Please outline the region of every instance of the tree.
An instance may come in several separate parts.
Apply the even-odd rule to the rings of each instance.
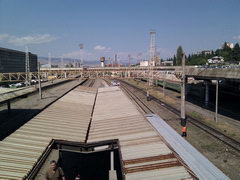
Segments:
[[[176,66],[176,56],[174,54],[173,61],[173,65]]]
[[[181,46],[180,45],[177,49],[177,54],[176,61],[176,65],[181,65],[182,63],[181,64],[183,54],[183,50]]]
[[[238,43],[236,43],[233,49],[232,53],[232,57],[234,61],[240,61],[240,47]]]
[[[223,59],[226,61],[231,61],[232,59],[232,49],[228,46],[226,42],[225,42],[223,46],[222,50],[220,50],[220,54],[219,55],[225,58]]]

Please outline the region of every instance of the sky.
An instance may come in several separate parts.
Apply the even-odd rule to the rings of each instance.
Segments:
[[[116,52],[120,60],[125,61],[129,54],[133,58],[145,59],[149,57],[148,53],[150,45],[150,30],[156,31],[156,44],[157,50],[162,58],[165,59],[173,56],[176,52],[177,47],[181,45],[186,54],[193,53],[203,50],[214,50],[221,47],[224,41],[236,43],[240,41],[240,0],[134,0],[62,0],[0,0],[0,47],[2,47],[24,51],[27,45],[29,51],[41,57],[47,57],[50,52],[52,57],[76,58],[80,58],[79,43],[84,44],[83,54],[85,61],[97,60],[102,56],[114,58],[113,57]]]

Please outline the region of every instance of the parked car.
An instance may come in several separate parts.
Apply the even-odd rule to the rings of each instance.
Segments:
[[[21,82],[20,83],[10,84],[9,87],[11,88],[15,88],[24,87],[25,85],[25,83]]]
[[[120,83],[117,81],[115,80],[110,83],[114,86],[120,86]]]

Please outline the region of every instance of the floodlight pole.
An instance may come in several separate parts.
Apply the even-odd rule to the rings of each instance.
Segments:
[[[40,62],[38,62],[38,76],[39,90],[39,96],[41,100],[42,98],[42,93],[41,82],[40,69]]]

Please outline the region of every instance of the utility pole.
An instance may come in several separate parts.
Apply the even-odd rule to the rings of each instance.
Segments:
[[[118,64],[118,58],[116,53],[115,55],[115,65],[117,68]]]
[[[83,54],[84,44],[80,43],[82,44],[79,44],[80,52],[80,66],[83,67]]]
[[[154,31],[150,31],[150,47],[149,52],[150,54],[148,64],[148,81],[147,96],[147,100],[149,100],[149,96],[150,92],[149,93],[150,89],[151,84],[152,86],[153,80],[153,61],[156,54],[156,45],[155,41],[156,37],[156,32]]]
[[[27,45],[25,48],[26,53],[25,51],[25,69],[26,77],[25,75],[26,79],[26,83],[25,81],[27,87],[28,85],[29,87],[29,73],[30,69],[29,64],[29,53]]]
[[[140,67],[140,65],[142,53],[138,53],[137,56],[137,62],[138,60],[137,64],[138,62]]]
[[[40,62],[38,62],[38,76],[39,90],[39,98],[42,99],[42,95],[41,82],[40,69]]]
[[[61,78],[63,78],[63,67],[64,69],[63,64],[63,56],[61,56]]]
[[[166,74],[164,72],[163,85],[163,97],[165,97],[165,93],[166,83]]]
[[[61,68],[64,68],[63,60],[63,56],[61,56]]]
[[[51,69],[52,64],[51,59],[51,53],[49,51],[48,56],[49,66]]]
[[[216,97],[215,110],[215,121],[217,124],[218,120],[218,92],[219,84],[219,80],[216,80]]]
[[[131,54],[128,54],[128,67],[132,66],[131,65]]]
[[[186,84],[185,69],[185,55],[183,52],[182,57],[182,75],[181,90],[181,120],[182,132],[182,136],[185,137],[187,136],[186,127],[186,122],[187,124],[186,120],[185,107],[185,90]]]
[[[154,78],[153,75],[153,67],[155,62],[156,52],[156,32],[152,30],[151,32],[150,30],[150,39],[151,37],[150,44],[150,77],[151,75],[150,82],[150,86],[153,85]]]

